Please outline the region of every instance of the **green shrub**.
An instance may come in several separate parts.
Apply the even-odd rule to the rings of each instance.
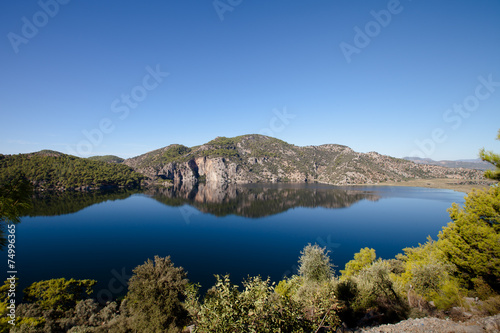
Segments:
[[[319,247],[317,244],[313,245],[309,244],[301,251],[301,255],[299,259],[299,275],[303,277],[306,280],[317,282],[321,282],[330,280],[333,276],[334,272],[333,270],[333,266],[328,255],[329,251],[326,251],[326,247],[324,248]]]
[[[128,307],[130,311],[132,328],[138,331],[145,332],[179,332],[186,323],[188,314],[182,303],[185,297],[185,293],[188,282],[186,278],[186,274],[182,267],[175,267],[169,256],[162,258],[156,255],[153,261],[149,259],[143,264],[137,267],[133,270],[134,274],[130,279],[129,284],[129,290],[126,297],[128,301]]]

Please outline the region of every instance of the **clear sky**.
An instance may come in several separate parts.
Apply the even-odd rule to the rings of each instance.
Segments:
[[[190,146],[204,143],[216,137],[260,133],[273,136],[299,146],[329,143],[345,144],[360,152],[375,151],[397,157],[416,155],[438,159],[477,158],[478,149],[482,147],[500,152],[500,142],[494,140],[500,127],[500,0],[468,1],[393,0],[389,1],[319,0],[314,1],[264,0],[170,1],[25,0],[0,2],[0,153],[11,154],[50,149],[82,156],[110,154],[131,157],[174,143]]]

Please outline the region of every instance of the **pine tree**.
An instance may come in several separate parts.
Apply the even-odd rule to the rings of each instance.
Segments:
[[[495,166],[495,170],[487,170],[485,173],[485,177],[488,178],[495,180],[500,181],[500,155],[496,154],[491,151],[486,151],[483,147],[480,151],[479,155],[482,160],[490,163]],[[500,131],[499,129],[498,134],[496,139],[500,141]]]

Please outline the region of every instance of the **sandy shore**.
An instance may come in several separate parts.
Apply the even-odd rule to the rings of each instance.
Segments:
[[[469,181],[461,179],[437,178],[435,179],[418,179],[400,182],[387,182],[376,184],[376,186],[395,186],[418,187],[433,188],[444,189],[448,189],[466,193],[470,192],[473,188],[488,188],[491,184],[495,184],[495,182],[491,182],[486,180],[482,180],[476,183],[476,181]]]

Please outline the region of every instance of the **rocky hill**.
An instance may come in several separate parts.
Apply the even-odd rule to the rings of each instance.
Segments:
[[[178,184],[183,183],[188,185],[203,182],[213,185],[279,182],[315,182],[338,185],[361,184],[373,184],[386,181],[402,181],[410,179],[448,178],[465,179],[482,179],[482,171],[460,168],[452,169],[440,166],[420,164],[379,154],[375,152],[365,153],[358,153],[346,146],[331,144],[301,147],[290,144],[281,140],[261,135],[245,135],[232,138],[220,137],[200,146],[191,147],[175,144],[123,161],[127,165],[146,176],[153,181],[163,181]]]

